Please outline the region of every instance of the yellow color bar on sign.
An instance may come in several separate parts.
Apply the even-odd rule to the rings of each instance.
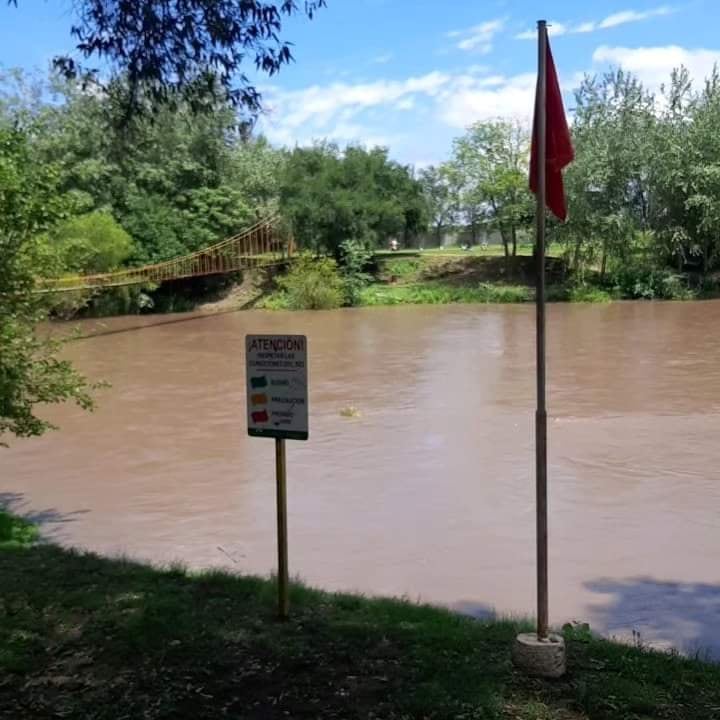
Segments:
[[[260,394],[253,394],[251,397],[251,402],[253,406],[261,405],[267,403],[267,398],[266,394],[262,393]]]

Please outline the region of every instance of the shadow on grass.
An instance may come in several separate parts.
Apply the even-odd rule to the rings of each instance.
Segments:
[[[23,493],[11,492],[0,492],[0,508],[38,526],[41,532],[47,531],[49,526],[51,537],[56,535],[52,530],[52,526],[59,526],[76,521],[79,516],[89,513],[89,509],[65,512],[50,508],[42,510],[32,509],[30,502]]]
[[[450,607],[453,611],[469,616],[477,620],[488,621],[494,621],[498,619],[498,615],[493,607],[473,601],[462,600],[451,604]]]
[[[126,560],[110,560],[46,545],[0,551],[0,711],[17,718],[77,717],[98,720],[129,718],[208,720],[218,718],[461,718],[547,720],[623,719],[638,716],[711,720],[720,706],[720,667],[603,642],[570,643],[570,675],[562,682],[533,681],[514,672],[510,659],[511,640],[524,625],[506,620],[480,621],[450,611],[393,600],[324,593],[294,583],[291,588],[291,619],[285,623],[275,620],[276,585],[273,581],[214,572],[194,575],[181,568],[162,570]]]
[[[598,579],[586,584],[586,588],[606,598],[592,607],[590,619],[593,628],[604,634],[626,638],[636,632],[635,641],[657,647],[672,647],[686,654],[720,660],[720,585],[661,581],[650,578],[633,578],[624,580]]]

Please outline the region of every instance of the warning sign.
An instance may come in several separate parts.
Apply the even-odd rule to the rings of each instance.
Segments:
[[[246,362],[248,432],[250,436],[308,440],[307,338],[299,335],[246,335]]]

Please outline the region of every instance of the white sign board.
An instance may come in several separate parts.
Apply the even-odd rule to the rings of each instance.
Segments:
[[[246,365],[248,434],[252,436],[302,440],[308,440],[308,399],[307,338],[300,335],[246,335]]]

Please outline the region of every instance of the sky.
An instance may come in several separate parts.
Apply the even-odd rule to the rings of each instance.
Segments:
[[[675,66],[685,65],[696,80],[702,80],[720,60],[720,0],[692,0],[664,3],[651,0],[466,0],[327,0],[327,6],[312,19],[295,17],[284,26],[283,37],[293,42],[295,61],[272,78],[254,76],[264,95],[266,111],[258,127],[273,143],[293,146],[319,139],[387,146],[393,158],[420,168],[448,158],[453,140],[475,121],[505,117],[529,121],[532,112],[536,62],[535,23],[541,17],[550,22],[551,43],[568,109],[572,112],[572,91],[584,74],[596,74],[618,65],[635,73],[651,89],[657,91]],[[18,0],[19,8],[0,6],[0,66],[43,70],[53,56],[71,50],[72,0]]]

